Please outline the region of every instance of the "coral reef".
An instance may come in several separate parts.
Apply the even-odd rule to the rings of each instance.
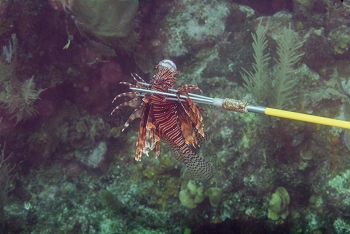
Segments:
[[[176,3],[180,6],[185,7],[184,9],[175,7],[174,5],[173,10],[164,22],[164,26],[172,26],[170,27],[166,27],[160,32],[163,38],[166,38],[162,53],[164,57],[176,57],[183,56],[189,53],[194,49],[190,48],[199,44],[207,43],[217,39],[225,33],[224,20],[228,17],[229,13],[228,7],[225,1],[219,1],[215,3],[208,1],[203,1],[199,4],[191,5],[189,0],[183,0]]]
[[[137,124],[131,126],[120,135],[123,125],[132,112],[132,108],[109,115],[114,106],[110,103],[117,93],[128,92],[127,88],[117,82],[134,83],[130,73],[138,73],[147,83],[153,74],[154,66],[163,59],[170,59],[175,62],[179,71],[174,89],[185,83],[196,84],[205,96],[237,99],[262,105],[281,107],[299,112],[339,119],[349,119],[350,70],[349,33],[350,4],[346,1],[267,0],[255,1],[234,0],[196,1],[109,1],[56,0],[40,1],[23,0],[19,1],[0,1],[0,43],[3,47],[0,59],[0,92],[1,102],[0,143],[6,142],[6,152],[2,151],[0,182],[6,177],[6,199],[0,199],[2,233],[102,233],[225,233],[228,229],[240,233],[349,233],[350,175],[350,162],[349,157],[350,131],[337,128],[252,114],[239,114],[200,104],[203,109],[203,124],[210,137],[200,148],[192,148],[193,152],[204,157],[214,168],[211,180],[201,182],[194,180],[173,156],[165,144],[161,144],[161,156],[155,159],[153,151],[139,163],[134,160]],[[121,13],[120,3],[128,6]],[[128,98],[122,97],[119,103],[124,103]],[[278,90],[284,92],[284,101]]]

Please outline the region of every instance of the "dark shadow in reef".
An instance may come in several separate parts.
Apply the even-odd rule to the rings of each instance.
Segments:
[[[282,225],[277,226],[279,227],[274,227],[270,225],[266,222],[244,221],[232,220],[226,219],[224,222],[216,224],[210,223],[205,223],[195,229],[192,233],[195,234],[213,234],[211,233],[220,234],[230,234],[253,233],[266,234],[289,233],[291,229],[291,225],[287,222]]]

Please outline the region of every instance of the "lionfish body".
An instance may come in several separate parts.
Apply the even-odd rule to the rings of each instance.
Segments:
[[[124,125],[122,132],[128,126],[130,122],[137,118],[141,118],[136,149],[135,159],[140,162],[143,152],[147,155],[150,150],[156,149],[156,158],[160,153],[160,140],[163,140],[170,148],[173,154],[177,160],[183,162],[192,176],[199,179],[207,179],[211,177],[212,170],[210,165],[202,158],[196,154],[190,149],[189,145],[195,147],[200,146],[200,143],[207,138],[207,134],[203,131],[202,117],[200,111],[202,109],[193,102],[188,95],[188,93],[195,90],[199,90],[198,86],[190,85],[183,85],[178,88],[177,96],[184,95],[187,97],[186,102],[167,100],[164,95],[154,94],[146,94],[143,98],[139,96],[140,92],[133,91],[116,96],[113,101],[121,97],[126,96],[131,98],[131,100],[120,105],[115,108],[112,113],[124,106],[130,106],[136,108]],[[176,80],[175,75],[179,73],[176,69],[176,65],[171,60],[163,60],[156,66],[157,72],[150,81],[150,87],[139,83],[144,81],[140,76],[133,77],[137,85],[121,82],[131,87],[135,87],[155,90],[168,93],[168,89],[172,88]]]

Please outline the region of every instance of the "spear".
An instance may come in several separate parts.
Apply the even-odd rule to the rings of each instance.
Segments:
[[[350,129],[350,122],[342,120],[335,119],[312,115],[272,108],[261,106],[255,106],[243,101],[229,98],[212,98],[200,95],[189,93],[189,96],[193,102],[201,104],[205,104],[220,107],[225,110],[233,111],[241,113],[249,113],[249,112],[290,119],[330,126],[338,127],[346,129]],[[158,94],[166,96],[167,100],[181,101],[185,101],[188,97],[184,95],[179,95],[177,90],[172,89],[168,89],[169,92],[162,92],[150,89],[136,88],[132,87],[129,89],[141,92],[140,93],[139,96],[143,96],[147,93]],[[145,86],[150,86],[148,83],[142,82],[138,83]]]

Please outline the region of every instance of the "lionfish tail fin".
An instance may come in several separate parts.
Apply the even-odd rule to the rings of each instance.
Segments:
[[[185,164],[188,171],[189,171],[190,175],[196,179],[203,180],[207,180],[211,178],[213,173],[212,166],[201,157],[193,152],[189,149],[187,148],[184,153],[181,149],[175,147],[167,142],[168,147],[170,148],[175,159]]]
[[[202,180],[209,180],[212,176],[212,166],[201,157],[198,155],[192,152],[190,152],[190,154],[186,156],[185,164],[189,172],[194,178]]]

